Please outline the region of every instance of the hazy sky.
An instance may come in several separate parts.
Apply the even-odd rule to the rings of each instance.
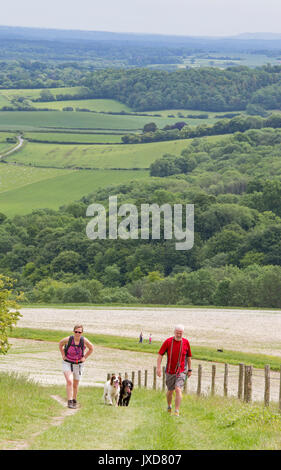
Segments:
[[[281,33],[281,0],[10,0],[1,2],[0,25],[43,27],[63,29],[76,29],[106,31],[155,33],[185,35],[231,35],[246,32],[270,32]]]

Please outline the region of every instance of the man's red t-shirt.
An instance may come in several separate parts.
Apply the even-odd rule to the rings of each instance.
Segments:
[[[167,360],[166,372],[170,374],[174,374],[184,372],[186,368],[187,357],[192,357],[189,341],[185,337],[180,341],[175,341],[174,337],[170,337],[163,343],[158,353],[163,356],[167,352],[168,359]],[[178,371],[176,370],[180,352],[181,343],[182,341],[182,347],[180,361],[180,367]],[[172,349],[172,358],[171,355],[171,347]]]

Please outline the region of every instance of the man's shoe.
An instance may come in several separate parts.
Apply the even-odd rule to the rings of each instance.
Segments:
[[[73,406],[73,408],[76,408],[77,406],[77,400],[75,399],[72,400]]]
[[[172,408],[173,407],[169,406],[167,408],[168,413],[171,414],[172,410]]]
[[[177,410],[176,409],[173,415],[175,416],[178,417],[181,415],[179,415],[179,411]]]
[[[73,402],[73,400],[68,400],[68,408],[72,408],[71,409],[75,408],[75,406]]]

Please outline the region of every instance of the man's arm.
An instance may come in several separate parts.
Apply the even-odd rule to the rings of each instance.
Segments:
[[[188,370],[187,374],[189,378],[192,374],[192,369],[191,371],[192,367],[191,362],[191,357],[188,357],[187,360]]]
[[[157,361],[157,373],[158,377],[161,377],[161,365],[163,356],[160,354],[158,354]]]

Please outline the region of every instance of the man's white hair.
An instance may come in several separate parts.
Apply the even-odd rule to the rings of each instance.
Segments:
[[[184,331],[184,326],[181,324],[177,324],[174,329],[175,332],[177,330]]]

